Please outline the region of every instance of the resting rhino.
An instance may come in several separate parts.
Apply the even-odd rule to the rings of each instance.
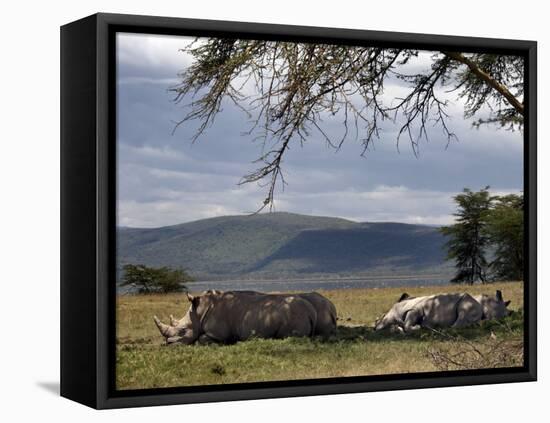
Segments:
[[[322,295],[316,292],[309,293],[303,293],[297,294],[299,297],[304,299],[311,303],[317,314],[317,320],[314,335],[325,337],[328,337],[336,332],[337,324],[336,322],[337,318],[337,313],[336,308],[332,302]]]
[[[179,321],[171,318],[172,325],[165,325],[154,315],[154,321],[168,344],[177,343],[190,344],[196,341],[203,343],[209,342],[230,343],[245,340],[253,336],[264,338],[282,338],[290,336],[313,336],[318,329],[317,322],[318,318],[316,309],[312,303],[299,295],[277,294],[266,294],[250,291],[215,291],[209,290],[198,296],[187,295],[191,305],[186,315]],[[317,303],[323,302],[315,294],[310,297]],[[335,325],[335,309],[334,311],[334,327]]]
[[[336,332],[337,324],[337,313],[336,308],[332,302],[322,295],[316,292],[310,292],[308,293],[304,293],[292,294],[292,296],[296,296],[306,300],[313,306],[317,314],[317,319],[313,335],[327,338]],[[175,319],[171,314],[170,317],[170,325],[175,327],[181,325],[185,325],[186,316],[180,320]],[[237,291],[243,295],[266,295],[262,293],[254,291]],[[215,290],[209,290],[204,293],[223,294],[223,291]],[[276,295],[288,296],[290,294],[271,294]]]
[[[417,330],[423,327],[451,327],[458,328],[468,326],[483,320],[499,319],[505,317],[510,313],[507,308],[511,301],[504,302],[501,291],[496,290],[496,296],[481,295],[473,297],[467,293],[457,294],[441,294],[419,297],[411,297],[405,293],[391,309],[375,323],[375,330],[380,330],[390,327],[394,327],[405,332]]]

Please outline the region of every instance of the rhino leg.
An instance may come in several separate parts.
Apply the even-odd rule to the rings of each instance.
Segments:
[[[404,320],[404,325],[403,330],[407,333],[421,329],[421,323],[423,318],[423,314],[418,310],[410,310],[407,314]]]
[[[403,335],[405,334],[403,327],[400,325],[394,325],[390,326],[390,333],[397,333]]]
[[[451,327],[456,328],[461,328],[473,325],[473,324],[478,323],[481,319],[481,315],[478,317],[469,313],[470,312],[462,311],[458,313],[458,316],[456,321],[455,321]]]
[[[482,315],[482,311],[481,306],[472,296],[466,295],[460,302],[457,306],[457,318],[451,327],[456,328],[460,328],[468,326],[477,323],[481,320]]]

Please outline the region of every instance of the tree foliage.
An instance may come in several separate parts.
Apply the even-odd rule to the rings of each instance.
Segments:
[[[464,282],[472,284],[477,281],[484,282],[489,279],[500,280],[522,280],[524,267],[524,221],[523,210],[524,204],[523,195],[510,194],[503,196],[490,196],[488,187],[475,193],[466,188],[461,194],[454,197],[458,209],[456,213],[456,224],[441,228],[442,233],[450,238],[447,243],[448,259],[456,261],[457,273],[451,282]]]
[[[156,268],[139,265],[128,264],[123,267],[124,273],[121,286],[129,286],[137,289],[139,293],[162,293],[175,292],[187,290],[184,284],[194,280],[186,271],[180,269],[174,270],[167,267]]]
[[[491,203],[491,197],[487,187],[475,193],[467,188],[453,198],[459,210],[454,214],[456,218],[456,224],[441,228],[442,233],[450,238],[447,243],[448,255],[448,260],[455,260],[457,272],[451,282],[465,282],[471,284],[477,281],[486,282],[487,276],[488,262],[486,258],[486,249],[489,244],[489,239],[485,230],[487,216]]]
[[[510,194],[505,196],[497,197],[493,197],[493,205],[487,217],[486,232],[493,247],[494,245],[494,258],[490,264],[490,269],[495,279],[504,280],[522,280],[524,268],[524,214],[523,210],[524,206],[523,195]]]
[[[419,150],[420,139],[428,139],[428,126],[435,125],[441,129],[447,142],[456,137],[448,125],[448,101],[443,96],[444,91],[455,91],[465,102],[464,117],[478,117],[474,125],[495,124],[513,130],[523,127],[523,57],[442,51],[431,53],[431,65],[426,71],[406,72],[407,65],[420,54],[419,50],[274,41],[219,38],[210,38],[205,41],[198,40],[185,49],[194,59],[192,64],[179,75],[180,82],[172,88],[176,102],[188,101],[188,111],[176,125],[193,120],[200,121],[193,140],[197,140],[214,121],[225,99],[232,102],[250,117],[251,125],[247,133],[263,142],[263,152],[257,161],[259,167],[242,178],[241,183],[260,182],[268,187],[263,207],[272,207],[277,183],[285,184],[282,168],[283,158],[293,143],[305,143],[314,132],[336,151],[350,137],[361,140],[364,155],[375,140],[380,138],[384,121],[392,121],[398,125],[397,143],[403,135],[409,140],[416,155]],[[389,80],[398,81],[407,91],[402,97],[388,100],[383,93]],[[334,139],[322,123],[325,118],[341,119],[342,135]]]

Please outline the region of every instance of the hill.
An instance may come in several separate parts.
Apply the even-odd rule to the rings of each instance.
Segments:
[[[338,276],[377,273],[440,271],[449,268],[444,262],[444,239],[435,227],[396,223],[360,223],[338,218],[311,216],[280,212],[245,216],[227,216],[200,220],[183,224],[158,228],[117,228],[119,266],[128,263],[185,268],[199,279],[238,278],[276,278],[327,275]]]

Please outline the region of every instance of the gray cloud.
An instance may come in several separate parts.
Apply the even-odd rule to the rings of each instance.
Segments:
[[[119,225],[153,227],[220,215],[246,213],[257,209],[266,191],[256,184],[238,185],[243,175],[258,167],[253,162],[261,153],[261,143],[251,141],[253,136],[242,136],[250,123],[244,113],[226,102],[214,125],[195,143],[190,142],[197,123],[181,125],[173,136],[174,123],[184,115],[183,104],[173,104],[173,96],[168,90],[177,80],[177,73],[190,63],[189,57],[179,51],[190,39],[126,35],[118,40],[118,167]],[[419,158],[415,157],[407,140],[401,139],[399,153],[396,146],[397,127],[389,122],[385,125],[382,137],[364,157],[359,157],[363,147],[359,141],[350,138],[338,152],[330,149],[319,135],[314,133],[304,145],[294,144],[285,159],[284,170],[288,186],[277,197],[276,208],[281,211],[345,217],[362,221],[394,221],[432,223],[449,223],[452,218],[452,196],[466,187],[477,189],[489,185],[496,191],[508,192],[521,190],[523,182],[522,135],[487,127],[472,130],[471,121],[463,119],[462,103],[456,102],[451,108],[451,126],[460,139],[448,145],[441,131],[435,127],[430,133],[430,142],[421,142]],[[341,119],[327,118],[322,127],[336,138],[342,131]],[[425,54],[415,66],[426,66],[430,59]],[[401,87],[387,89],[387,96],[394,95]]]

